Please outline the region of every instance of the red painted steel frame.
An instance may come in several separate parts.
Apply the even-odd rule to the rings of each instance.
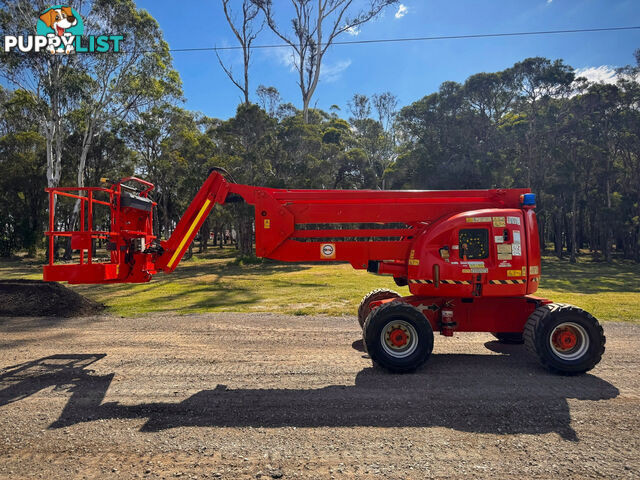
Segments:
[[[272,189],[231,183],[215,170],[206,180],[180,220],[170,238],[160,242],[158,248],[146,248],[155,238],[152,233],[152,213],[138,207],[121,205],[123,182],[136,181],[145,188],[136,195],[145,199],[154,185],[133,177],[125,178],[110,188],[68,188],[48,189],[51,205],[48,231],[50,259],[44,270],[44,279],[77,283],[146,282],[158,271],[170,272],[175,269],[214,205],[239,200],[255,206],[256,254],[260,256],[285,261],[347,261],[355,268],[391,275],[407,282],[413,295],[402,300],[423,310],[435,330],[445,331],[439,323],[441,309],[452,309],[457,331],[521,331],[526,319],[536,306],[550,301],[530,296],[537,289],[540,265],[537,226],[532,206],[522,206],[522,196],[531,190],[525,189],[434,191],[311,190]],[[54,208],[55,196],[65,196],[81,200],[80,230],[71,232],[55,231]],[[489,251],[482,261],[472,261],[457,252],[459,231],[471,229],[487,230]],[[54,265],[53,250],[55,236],[71,236],[72,248],[80,250],[79,264]],[[109,205],[111,212],[111,232],[93,230],[93,204]],[[112,243],[110,263],[94,263],[91,254],[92,241],[100,237]],[[508,262],[502,261],[505,238],[509,250],[517,237],[519,245]],[[109,202],[94,199],[96,191],[109,195]],[[145,248],[134,250],[135,241],[141,241]]]
[[[413,238],[423,229],[438,219],[454,213],[489,208],[521,208],[520,196],[531,191],[524,189],[437,191],[322,190],[289,190],[258,187],[229,183],[217,172],[213,172],[205,182],[181,219],[169,240],[162,243],[165,253],[159,257],[156,266],[166,271],[172,271],[176,267],[207,215],[216,203],[224,204],[228,195],[239,195],[246,203],[256,206],[256,255],[284,261],[348,261],[355,268],[366,269],[369,261],[390,260],[406,261]],[[301,241],[301,239],[330,238],[343,237],[334,255],[320,256],[321,245],[337,242],[321,241]],[[336,229],[337,224],[403,224],[402,228],[381,229],[373,228]],[[303,229],[306,225],[333,224],[334,228]],[[365,241],[351,240],[358,237],[374,238],[378,241]],[[392,236],[397,240],[384,240]]]
[[[127,182],[137,182],[145,188],[135,195],[145,199],[154,186],[149,182],[133,177],[127,177],[114,184],[111,188],[95,187],[69,187],[47,188],[50,203],[49,218],[49,229],[45,233],[48,238],[49,261],[43,270],[43,278],[47,281],[67,281],[71,283],[105,283],[130,282],[145,282],[150,280],[155,271],[149,257],[145,254],[128,252],[131,239],[142,239],[149,245],[155,238],[152,233],[152,209],[144,214],[137,210],[121,206],[122,190],[132,190],[123,184]],[[71,198],[80,202],[79,219],[79,230],[71,231],[56,230],[55,209],[57,197]],[[79,263],[55,264],[55,237],[70,237],[72,250],[79,250]],[[110,210],[110,231],[94,229],[94,205],[107,206]],[[95,262],[93,258],[93,245],[98,238],[111,244],[110,262]],[[97,194],[105,195],[108,201],[96,199]],[[127,227],[134,225],[141,227],[133,230]]]

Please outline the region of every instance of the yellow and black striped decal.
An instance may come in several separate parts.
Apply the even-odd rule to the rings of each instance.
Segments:
[[[440,282],[441,284],[458,285],[471,285],[472,283],[471,281],[451,280],[442,280],[441,278]],[[409,280],[409,283],[420,284],[433,284],[434,282],[433,280],[429,279],[420,280],[416,279],[411,279],[413,280]]]
[[[525,284],[527,280],[521,279],[519,280],[490,280],[489,283],[493,285],[514,285]],[[440,283],[444,284],[453,285],[470,285],[474,282],[470,281],[452,280],[440,280]],[[411,279],[408,283],[417,284],[433,284],[435,281],[428,279]],[[530,280],[537,283],[538,277],[534,277]]]
[[[537,282],[535,283],[539,282],[539,277],[531,277],[530,280],[532,282]]]

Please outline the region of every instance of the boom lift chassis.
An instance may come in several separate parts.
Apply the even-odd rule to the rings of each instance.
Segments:
[[[109,187],[47,188],[50,201],[49,228],[49,262],[44,268],[44,280],[74,283],[146,283],[157,273],[174,271],[214,205],[242,201],[255,207],[256,255],[277,260],[301,262],[349,262],[354,268],[392,277],[399,286],[408,286],[411,295],[403,297],[391,290],[376,290],[365,296],[357,312],[365,346],[373,362],[395,372],[413,371],[427,360],[433,348],[434,332],[453,337],[454,332],[492,332],[500,342],[524,343],[546,368],[561,374],[578,374],[591,370],[600,360],[606,343],[602,328],[593,316],[578,308],[535,296],[540,279],[540,254],[534,196],[528,189],[433,191],[314,190],[277,189],[235,184],[222,169],[213,169],[167,240],[158,240],[153,233],[153,202],[149,197],[153,184],[134,177],[125,178]],[[80,202],[80,228],[75,231],[56,230],[55,203],[58,196],[70,197]],[[54,262],[54,237],[70,237],[72,249],[79,251],[79,263],[63,264]],[[110,208],[110,230],[95,230],[94,207]],[[107,242],[110,262],[95,262],[92,253],[97,238]]]

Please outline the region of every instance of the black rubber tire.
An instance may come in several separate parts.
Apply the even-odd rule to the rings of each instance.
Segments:
[[[429,322],[420,310],[408,304],[400,302],[391,302],[378,307],[370,313],[365,322],[363,330],[363,339],[366,350],[374,363],[392,372],[403,373],[413,371],[425,363],[433,349],[434,337],[432,328]],[[403,320],[411,325],[417,334],[417,344],[414,351],[409,355],[403,358],[397,358],[386,352],[381,342],[381,335],[386,325],[390,322],[399,319]]]
[[[538,307],[529,317],[525,325],[523,336],[527,350],[538,357],[541,364],[552,372],[567,375],[575,375],[584,373],[590,370],[599,363],[605,350],[606,338],[602,328],[597,319],[587,312],[572,305],[552,303]],[[584,354],[578,358],[570,360],[562,359],[553,352],[550,343],[550,337],[557,325],[566,322],[572,322],[582,327],[589,338],[589,345]]]
[[[365,295],[360,304],[358,310],[358,321],[362,329],[366,319],[371,311],[369,306],[372,301],[376,301],[383,300],[391,298],[401,298],[400,294],[394,291],[386,289],[377,289],[372,291]]]
[[[515,332],[497,332],[492,334],[500,343],[505,344],[523,344],[524,342],[523,334]]]

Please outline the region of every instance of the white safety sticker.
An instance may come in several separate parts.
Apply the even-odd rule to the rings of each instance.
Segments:
[[[500,268],[508,268],[512,267],[512,264],[510,262],[506,261],[501,261],[498,266]]]
[[[496,244],[504,243],[504,236],[502,235],[497,235],[493,237]]]
[[[515,243],[513,244],[512,245],[512,255],[515,256],[521,256],[521,244],[519,243]]]
[[[514,216],[508,216],[507,219],[507,224],[518,225],[520,225],[521,224],[520,217]]]
[[[513,231],[513,242],[516,243],[520,243],[521,241],[521,232],[516,230],[517,231]]]
[[[539,274],[539,266],[530,266],[529,271],[530,275],[535,275]]]

